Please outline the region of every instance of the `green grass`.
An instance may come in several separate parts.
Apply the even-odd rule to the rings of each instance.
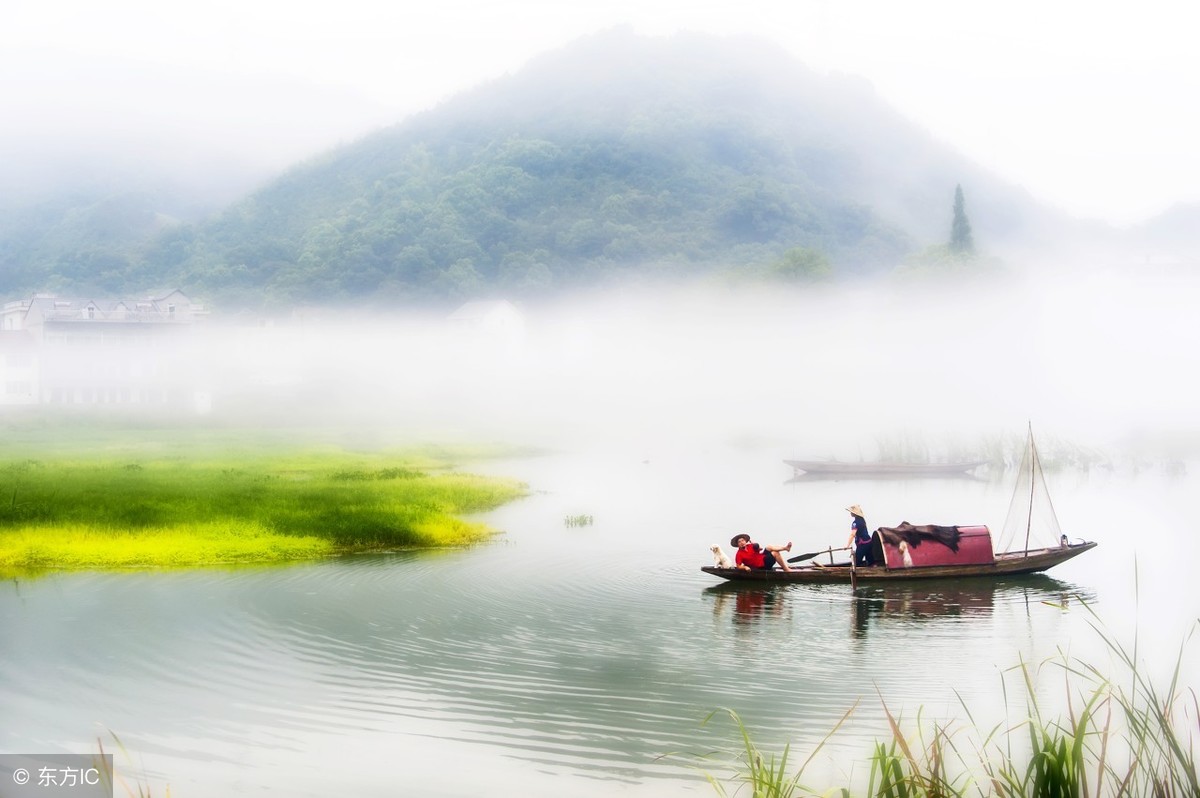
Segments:
[[[737,772],[730,781],[738,785],[733,794],[742,796],[744,789],[751,798],[789,798],[794,795],[810,793],[810,788],[804,786],[802,782],[805,770],[822,748],[850,716],[858,704],[854,705],[843,716],[835,726],[815,748],[793,774],[788,773],[790,746],[786,746],[778,759],[772,754],[765,756],[756,745],[744,723],[734,710],[728,709],[723,710],[734,723],[739,733],[742,749],[739,755]],[[706,780],[722,798],[727,798],[726,782],[713,774],[705,772]],[[713,712],[705,719],[705,723],[711,720],[717,713]]]
[[[221,454],[215,449],[190,450],[179,446],[156,447],[143,443],[67,456],[62,450],[43,458],[21,456],[0,464],[0,570],[152,566],[179,566],[306,559],[360,551],[464,545],[485,540],[493,531],[460,516],[492,509],[525,494],[525,486],[517,482],[454,472],[424,451],[389,453],[349,453],[330,446]]]
[[[1008,672],[1018,674],[1026,693],[1024,717],[986,727],[980,725],[963,703],[965,721],[929,726],[918,717],[914,728],[907,725],[884,704],[891,737],[876,743],[868,756],[871,774],[864,794],[842,786],[808,787],[801,781],[816,749],[795,774],[787,774],[788,746],[780,758],[760,752],[738,717],[730,711],[740,733],[741,749],[733,775],[724,781],[708,776],[718,795],[726,796],[725,782],[740,784],[752,798],[794,798],[798,796],[848,796],[862,794],[874,798],[955,798],[962,796],[1013,798],[1200,798],[1196,751],[1200,741],[1200,705],[1195,688],[1182,685],[1183,646],[1167,685],[1153,683],[1138,659],[1136,639],[1132,649],[1118,643],[1093,614],[1094,626],[1118,665],[1117,675],[1061,653],[1034,669],[1023,662]],[[1061,679],[1066,692],[1065,717],[1047,718],[1039,705],[1037,679],[1045,671]],[[833,731],[856,709],[852,706]]]

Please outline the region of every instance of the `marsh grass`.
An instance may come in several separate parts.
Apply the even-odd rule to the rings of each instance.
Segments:
[[[525,494],[525,486],[517,482],[430,468],[430,459],[422,454],[352,454],[329,448],[220,456],[171,451],[133,458],[92,453],[85,457],[21,458],[0,465],[0,570],[27,569],[191,565],[307,559],[357,551],[464,545],[487,539],[492,530],[459,516],[491,509]]]
[[[967,795],[1012,798],[1200,798],[1196,753],[1200,740],[1200,707],[1195,688],[1180,685],[1185,646],[1200,626],[1199,620],[1183,644],[1166,687],[1154,683],[1138,659],[1136,641],[1131,649],[1116,641],[1088,606],[1096,630],[1121,671],[1114,678],[1107,670],[1060,653],[1035,669],[1024,662],[1007,672],[1018,674],[1025,691],[1025,717],[984,728],[959,698],[966,721],[928,725],[918,715],[915,728],[905,731],[905,724],[884,704],[891,737],[875,744],[870,755],[870,774],[866,794],[872,798],[949,798]],[[816,791],[800,783],[806,765],[790,777],[786,771],[788,747],[779,761],[760,752],[733,711],[741,736],[740,768],[729,780],[750,785],[753,798],[857,794],[846,786]],[[1047,718],[1038,699],[1038,676],[1053,671],[1063,680],[1066,699],[1062,717]],[[726,795],[723,783],[708,776],[719,795]]]
[[[788,775],[788,762],[791,746],[786,746],[777,761],[773,754],[765,756],[753,741],[750,732],[736,712],[730,708],[720,711],[731,719],[739,733],[742,748],[734,774],[724,779],[705,771],[705,778],[718,794],[724,798],[729,795],[725,788],[726,781],[731,781],[739,785],[734,795],[742,795],[742,788],[748,788],[751,798],[786,798],[809,790],[802,783],[805,771],[825,744],[851,715],[857,705],[857,701],[821,741],[793,774]],[[719,712],[712,712],[704,721],[706,725]]]
[[[149,786],[141,782],[130,783],[118,772],[115,761],[105,755],[103,741],[97,737],[97,744],[100,755],[97,763],[101,771],[102,786],[112,795],[116,794],[115,788],[119,785],[125,794],[131,798],[152,798],[153,794]],[[126,760],[132,760],[131,755],[118,736],[110,731],[109,733],[118,749]],[[165,798],[170,798],[171,792],[169,785],[165,789]]]

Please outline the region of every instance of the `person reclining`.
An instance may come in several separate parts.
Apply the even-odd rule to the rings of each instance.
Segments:
[[[790,541],[784,546],[773,546],[769,545],[765,547],[751,541],[750,536],[745,533],[740,533],[731,538],[730,545],[737,548],[735,560],[737,568],[744,570],[771,570],[778,564],[784,572],[791,570],[783,553],[790,552],[792,545]]]

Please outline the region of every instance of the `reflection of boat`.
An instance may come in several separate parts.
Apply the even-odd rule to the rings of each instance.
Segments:
[[[902,584],[864,586],[857,594],[861,609],[870,614],[916,619],[968,615],[986,615],[992,613],[995,597],[995,589],[991,584],[994,580],[985,580],[985,587],[980,590],[978,580],[973,581],[945,580],[934,583],[937,587],[929,587],[929,582],[906,582]]]
[[[983,461],[948,463],[863,462],[784,460],[783,462],[792,467],[796,476],[855,477],[873,478],[888,477],[917,477],[958,476],[965,475],[974,469],[987,463]]]
[[[1060,604],[1079,591],[1072,586],[1043,574],[1024,575],[985,580],[941,580],[934,582],[877,583],[864,586],[857,592],[857,598],[865,608],[875,614],[913,618],[926,618],[990,613],[997,604],[1050,602]]]
[[[1008,606],[1048,605],[1066,608],[1073,598],[1084,598],[1077,587],[1042,574],[990,579],[942,580],[893,583],[875,583],[858,587],[852,607],[852,633],[857,639],[865,636],[873,620],[877,623],[895,621],[906,623],[923,622],[933,623],[943,619],[966,619],[991,615],[994,610]]]
[[[769,616],[780,616],[785,610],[784,594],[787,588],[777,588],[771,585],[758,585],[735,582],[726,582],[706,588],[705,593],[716,598],[714,612],[720,612],[732,600],[733,610],[733,619],[735,623],[744,624],[753,622]]]
[[[872,534],[874,560],[880,565],[855,567],[851,562],[833,563],[831,548],[829,564],[815,562],[789,570],[749,570],[703,566],[703,571],[728,580],[791,583],[869,582],[940,578],[998,577],[1042,572],[1094,548],[1097,543],[1084,541],[1069,544],[1058,528],[1031,432],[1005,527],[1006,531],[1015,530],[1014,521],[1024,526],[1024,543],[1021,549],[995,553],[990,530],[982,525],[963,526],[913,525],[905,522],[896,527],[881,527]],[[1044,548],[1028,547],[1036,509],[1039,521],[1059,544]],[[801,555],[797,560],[813,555]]]

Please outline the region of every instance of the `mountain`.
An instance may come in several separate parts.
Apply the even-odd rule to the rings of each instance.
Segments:
[[[1200,264],[1200,202],[1176,204],[1161,214],[1134,228],[1129,235],[1138,252],[1146,259],[1161,258],[1169,262]]]
[[[755,272],[797,248],[820,254],[836,276],[890,271],[910,253],[948,239],[955,185],[963,185],[976,242],[987,251],[1039,246],[1062,222],[1019,189],[1005,184],[953,152],[882,102],[861,79],[819,75],[765,41],[692,35],[645,39],[619,28],[536,58],[517,73],[475,88],[430,111],[296,166],[207,223],[168,225],[156,216],[121,221],[144,234],[123,238],[124,260],[82,266],[42,241],[21,277],[27,290],[38,277],[78,285],[175,284],[217,303],[281,305],[369,298],[381,302],[446,300],[501,294],[523,296],[628,277],[692,275],[716,271]]]

